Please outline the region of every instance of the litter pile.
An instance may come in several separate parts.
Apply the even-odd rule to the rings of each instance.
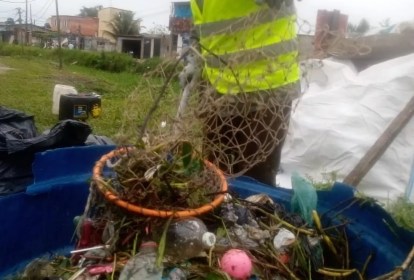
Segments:
[[[219,170],[201,158],[188,142],[180,142],[173,145],[166,145],[144,149],[140,148],[122,149],[104,155],[94,168],[94,179],[84,214],[76,219],[76,249],[68,256],[55,256],[50,260],[36,259],[27,266],[23,274],[23,279],[140,279],[264,279],[365,279],[364,275],[369,263],[369,257],[360,270],[353,268],[346,231],[347,223],[323,225],[316,210],[317,200],[316,191],[310,183],[295,173],[291,178],[294,191],[290,210],[275,202],[267,194],[258,194],[244,198],[228,191],[226,181]]]

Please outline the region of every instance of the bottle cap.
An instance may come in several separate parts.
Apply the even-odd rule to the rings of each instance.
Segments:
[[[210,248],[214,246],[216,242],[216,238],[215,234],[214,234],[210,232],[205,232],[202,237],[202,243],[205,248]]]

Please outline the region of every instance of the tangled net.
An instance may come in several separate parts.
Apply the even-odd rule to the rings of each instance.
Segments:
[[[202,120],[204,136],[203,141],[204,152],[218,167],[229,175],[237,176],[243,174],[252,166],[264,161],[275,149],[278,146],[282,144],[287,131],[292,103],[291,94],[288,89],[284,92],[280,90],[261,92],[260,94],[243,93],[236,96],[232,95],[222,95],[206,90],[197,110],[197,117]]]
[[[100,183],[119,198],[132,205],[137,205],[147,208],[151,208],[155,207],[159,210],[170,210],[175,211],[200,207],[205,204],[210,203],[220,190],[221,184],[219,176],[216,171],[207,166],[197,153],[193,150],[191,144],[186,142],[179,142],[166,146],[162,146],[155,149],[130,149],[126,152],[111,160],[116,162],[114,164],[107,162],[114,172],[114,176],[108,178]]]
[[[145,83],[128,102],[129,109],[124,112],[127,119],[142,119],[142,111],[154,111],[143,104],[145,94],[154,102],[163,104],[162,109],[153,114],[149,120],[144,122],[145,129],[144,138],[152,146],[166,141],[187,140],[202,151],[203,156],[220,168],[226,175],[235,176],[242,175],[253,166],[264,161],[282,145],[287,131],[292,104],[292,100],[298,97],[299,87],[297,81],[291,82],[287,79],[297,70],[297,55],[298,45],[295,36],[286,34],[287,38],[283,38],[283,33],[274,33],[274,25],[269,23],[268,30],[269,36],[279,36],[276,48],[261,45],[262,38],[250,39],[254,32],[243,30],[261,22],[264,15],[259,13],[235,22],[216,32],[226,34],[234,29],[238,29],[239,51],[233,54],[224,53],[218,49],[209,50],[200,44],[190,48],[184,57],[187,63],[180,75],[181,87],[184,91],[181,96],[177,96],[177,86],[173,83],[164,89],[161,84]],[[265,15],[275,19],[295,16],[293,7],[284,4],[278,9],[270,9]],[[229,92],[218,91],[216,85],[230,71],[237,81],[238,87],[232,89],[228,88]],[[167,70],[172,63],[165,65],[147,74],[148,78],[163,77],[168,81],[171,73]],[[208,79],[203,71],[208,60],[223,74],[218,76],[216,80]],[[254,67],[243,73],[238,72],[238,67],[258,60],[268,62],[265,66]],[[268,84],[263,90],[263,86],[255,88],[258,80],[261,84],[268,82],[268,75],[277,75],[281,82],[276,85]],[[288,21],[287,29],[295,29],[293,21]],[[166,93],[160,100],[157,93],[162,89]],[[243,46],[243,42],[249,37],[250,46]],[[143,93],[144,85],[147,92]],[[122,128],[128,129],[128,125]]]
[[[255,165],[261,169],[274,168],[269,172],[276,176],[282,146],[287,133],[290,115],[293,108],[292,102],[300,97],[300,88],[299,81],[282,83],[296,71],[299,58],[303,60],[310,57],[320,58],[334,54],[351,52],[342,39],[343,35],[324,27],[323,32],[330,39],[324,40],[323,48],[315,50],[313,55],[310,50],[298,54],[298,40],[287,33],[273,34],[274,25],[270,25],[266,31],[270,36],[278,36],[279,42],[274,49],[261,44],[262,36],[255,41],[254,32],[244,31],[261,22],[264,16],[276,19],[296,16],[293,7],[283,3],[279,9],[271,9],[265,14],[258,14],[238,20],[211,33],[231,36],[237,29],[238,53],[226,53],[220,45],[214,49],[209,49],[201,43],[196,42],[180,57],[185,61],[183,69],[178,69],[183,65],[175,60],[167,61],[146,75],[147,79],[143,79],[141,84],[127,102],[121,134],[126,135],[125,140],[132,140],[140,130],[146,144],[155,145],[168,141],[175,141],[179,139],[191,142],[193,146],[202,151],[203,156],[220,168],[228,176],[236,176],[243,175]],[[269,61],[265,67],[254,67],[246,74],[238,71],[239,66],[262,59]],[[300,33],[312,33],[312,28],[307,21],[287,22],[286,30],[293,27],[289,25],[298,25]],[[268,89],[254,87],[276,72],[281,83],[277,85],[268,84]],[[229,79],[228,74],[238,83],[220,91],[216,85]],[[216,75],[212,78],[206,76],[206,64],[214,66],[221,75]],[[144,121],[143,127],[136,127],[137,120],[143,120],[148,113],[152,116]],[[301,64],[301,75],[305,77],[308,64]],[[170,83],[178,75],[180,79],[180,87],[174,82]],[[246,41],[250,41],[249,46],[244,45]],[[160,81],[154,83],[154,78]],[[182,89],[182,95],[177,94]]]

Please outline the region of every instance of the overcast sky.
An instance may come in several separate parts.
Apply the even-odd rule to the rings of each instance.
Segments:
[[[413,0],[309,0],[303,0],[297,4],[298,15],[300,19],[305,20],[313,24],[315,23],[316,13],[318,9],[325,9],[330,10],[337,9],[344,13],[349,15],[349,22],[357,23],[361,18],[365,18],[370,22],[371,26],[375,26],[385,19],[390,18],[391,23],[396,23],[409,20],[414,20]],[[138,17],[143,18],[143,25],[149,28],[155,24],[168,25],[168,21],[171,0],[59,0],[59,6],[60,14],[65,15],[76,15],[82,6],[90,7],[96,5],[111,6],[134,11]],[[33,20],[39,25],[43,25],[48,18],[55,13],[55,0],[28,0],[32,7]],[[17,12],[16,8],[20,7],[25,11],[25,0],[0,0],[0,21],[5,21],[9,16],[17,20]],[[23,10],[23,19],[25,14]]]

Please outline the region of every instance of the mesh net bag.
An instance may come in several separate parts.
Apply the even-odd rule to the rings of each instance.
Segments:
[[[198,27],[201,54],[199,58],[204,69],[200,83],[192,89],[199,94],[194,116],[201,121],[203,136],[203,150],[206,156],[229,175],[241,175],[252,167],[273,156],[269,163],[276,170],[279,162],[278,158],[287,130],[292,103],[292,99],[296,98],[299,90],[297,80],[291,79],[297,72],[297,58],[298,44],[296,38],[296,23],[294,6],[290,1],[265,1],[260,3],[264,8],[232,21],[227,20],[224,24],[216,24],[209,29]],[[234,40],[234,52],[229,53],[226,45],[229,40]],[[219,38],[216,43],[209,43],[211,36]],[[203,40],[203,33],[208,33]],[[277,170],[271,171],[275,176]]]
[[[168,109],[164,108],[155,112],[144,126],[145,130],[144,138],[151,146],[167,141],[185,140],[202,150],[203,156],[220,168],[228,176],[239,176],[256,166],[260,169],[266,169],[275,179],[280,158],[281,147],[286,136],[293,100],[298,97],[299,89],[298,45],[296,35],[297,23],[293,2],[288,1],[265,1],[256,5],[263,8],[244,17],[218,24],[209,30],[209,37],[216,36],[223,37],[215,44],[207,44],[203,37],[203,32],[197,33],[198,39],[183,57],[186,63],[180,74],[182,95],[176,94],[179,90],[173,83],[163,90],[167,93],[160,99],[157,94],[164,85],[144,82],[127,101],[128,105],[123,115],[128,119],[122,122],[121,131],[138,131],[139,127],[132,128],[128,127],[131,120],[137,120],[157,106],[157,102],[171,105]],[[170,80],[169,70],[174,62],[169,65],[163,65],[146,75]],[[227,40],[238,40],[233,46],[237,50],[231,53],[226,50]],[[151,109],[148,100],[156,104]],[[128,141],[132,138],[123,133]],[[215,74],[208,74],[214,68]]]
[[[291,109],[293,88],[289,88],[265,91],[258,93],[244,93],[236,95],[220,95],[210,88],[205,91],[201,99],[196,115],[202,121],[204,137],[203,142],[203,150],[206,156],[225,172],[229,175],[237,176],[244,173],[253,166],[264,161],[278,146],[282,145],[287,131]]]

